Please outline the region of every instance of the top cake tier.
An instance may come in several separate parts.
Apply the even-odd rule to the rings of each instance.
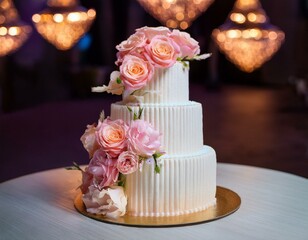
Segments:
[[[189,101],[189,65],[185,66],[180,62],[176,62],[172,67],[164,69],[160,68],[156,68],[153,77],[149,83],[140,91],[144,98],[141,102],[149,104],[180,104]]]

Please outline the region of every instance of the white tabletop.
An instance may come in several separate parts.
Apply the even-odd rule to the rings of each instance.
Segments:
[[[0,184],[0,240],[29,239],[40,239],[44,240],[55,239],[85,239],[89,240],[94,239],[150,239],[233,239],[238,240],[245,239],[287,239],[308,239],[308,179],[297,176],[276,171],[248,166],[218,163],[217,180],[218,185],[231,189],[240,195],[242,202],[238,211],[224,218],[211,222],[189,226],[166,228],[144,228],[132,227],[103,223],[86,217],[78,213],[73,206],[73,199],[77,193],[76,188],[80,182],[81,177],[79,171],[69,171],[62,169],[58,169],[32,174],[9,181]]]

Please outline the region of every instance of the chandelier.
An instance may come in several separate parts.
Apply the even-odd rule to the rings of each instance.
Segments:
[[[227,58],[243,71],[247,72],[251,72],[260,67],[274,55],[280,47],[284,40],[284,33],[276,27],[270,24],[268,18],[259,1],[257,0],[237,0],[225,23],[217,29],[213,29],[212,36],[221,51],[225,54]]]
[[[37,31],[48,41],[55,46],[58,50],[67,50],[77,43],[80,38],[87,32],[96,16],[96,13],[94,9],[87,10],[82,7],[78,5],[78,0],[49,0],[48,3],[49,8],[46,9],[39,13],[33,15],[32,20],[35,24]]]
[[[161,23],[170,28],[176,28],[187,29],[196,18],[203,12],[207,9],[214,0],[137,0],[145,9],[147,11],[155,18],[161,22]]]
[[[16,9],[13,4],[11,0],[0,0],[0,57],[4,56],[13,52],[17,50],[28,38],[31,31],[31,27],[25,24],[20,20]]]

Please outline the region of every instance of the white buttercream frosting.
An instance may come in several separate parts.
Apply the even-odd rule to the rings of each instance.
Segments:
[[[175,216],[204,210],[216,204],[216,156],[215,152],[211,147],[203,145],[203,120],[202,107],[200,103],[189,101],[188,72],[188,68],[184,68],[181,63],[176,63],[173,67],[166,69],[156,69],[154,76],[150,83],[138,93],[142,96],[142,103],[139,105],[144,109],[141,118],[149,122],[158,130],[162,133],[162,146],[166,153],[160,159],[161,174],[156,174],[153,165],[148,165],[144,163],[142,172],[136,172],[127,176],[126,185],[126,194],[128,199],[127,214],[138,216]],[[111,105],[111,120],[122,119],[128,123],[133,120],[133,115],[127,108],[126,103],[120,102]],[[138,112],[139,106],[129,105],[134,112]]]
[[[143,112],[141,118],[151,123],[155,129],[159,130],[162,134],[162,138],[161,141],[165,151],[169,154],[180,154],[191,153],[200,150],[203,145],[202,111],[202,107],[200,103],[187,101],[185,104],[178,105],[174,104],[169,105],[157,104],[142,104]],[[132,113],[128,111],[127,106],[120,103],[111,105],[111,119],[122,119],[126,122],[132,121]],[[131,108],[134,112],[138,112],[139,107],[135,106],[131,106]]]
[[[126,185],[126,192],[128,199],[128,203],[127,208],[128,214],[136,216],[174,216],[201,211],[215,204],[216,180],[216,160],[215,151],[208,146],[204,146],[201,150],[192,154],[166,155],[161,158],[161,174],[155,174],[153,165],[144,164],[143,169],[127,176]]]
[[[141,92],[145,92],[144,96],[143,103],[164,103],[162,104],[174,103],[176,104],[186,102],[189,100],[189,86],[188,88],[189,80],[188,82],[189,76],[189,64],[185,68],[182,63],[176,62],[174,66],[170,68],[166,69],[159,69],[161,68],[156,69],[153,78]]]

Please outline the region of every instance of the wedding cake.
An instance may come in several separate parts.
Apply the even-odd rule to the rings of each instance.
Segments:
[[[78,165],[74,166],[82,171],[82,183],[80,187],[83,194],[83,201],[88,212],[114,218],[127,214],[144,217],[150,216],[154,217],[175,216],[202,211],[216,204],[216,158],[215,151],[210,147],[203,144],[203,121],[202,104],[189,100],[189,61],[206,59],[210,54],[200,55],[200,49],[198,43],[187,33],[177,30],[172,31],[164,27],[151,28],[145,27],[136,30],[134,34],[117,46],[118,51],[116,63],[119,67],[119,71],[115,71],[111,74],[109,86],[93,87],[93,91],[122,95],[122,101],[112,104],[110,117],[105,118],[102,113],[97,124],[89,125],[81,138],[84,148],[89,152],[90,162],[84,171]]]

